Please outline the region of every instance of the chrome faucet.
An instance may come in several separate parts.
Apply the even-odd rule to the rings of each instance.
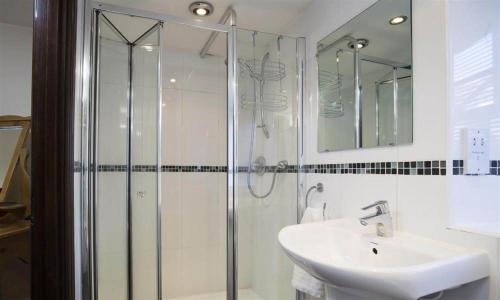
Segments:
[[[393,237],[393,231],[392,218],[389,209],[388,201],[382,200],[362,208],[362,210],[367,210],[372,208],[376,209],[375,213],[366,216],[359,219],[361,224],[365,226],[372,224],[376,224],[377,235],[381,237]]]

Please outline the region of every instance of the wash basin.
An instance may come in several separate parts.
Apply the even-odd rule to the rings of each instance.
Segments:
[[[465,248],[401,232],[395,231],[393,237],[378,237],[374,226],[361,226],[356,219],[338,219],[328,221],[288,226],[281,230],[278,237],[281,246],[292,261],[317,278],[332,286],[357,290],[389,298],[402,299],[416,299],[434,293],[453,288],[489,276],[489,268],[488,255],[484,251]]]

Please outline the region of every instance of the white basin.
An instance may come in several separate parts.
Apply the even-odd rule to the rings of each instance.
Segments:
[[[361,226],[356,219],[339,219],[329,221],[288,226],[282,229],[279,234],[279,242],[286,253],[294,262],[315,277],[332,286],[363,291],[371,294],[399,299],[415,299],[484,278],[489,276],[489,268],[488,255],[484,251],[465,248],[401,232],[395,231],[393,237],[376,237],[374,226]]]

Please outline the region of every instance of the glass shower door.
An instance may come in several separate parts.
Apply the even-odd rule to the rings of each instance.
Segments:
[[[159,200],[159,152],[160,108],[161,102],[159,86],[160,74],[159,66],[161,23],[157,23],[135,40],[132,55],[132,124],[130,140],[131,161],[132,169],[131,176],[130,205],[131,247],[133,299],[158,299],[160,288],[160,246],[160,223],[159,219],[161,198]]]
[[[159,87],[159,41],[161,25],[158,21],[96,10],[94,30],[94,88],[93,109],[91,113],[93,123],[92,164],[95,168],[92,179],[93,187],[93,231],[94,299],[157,299],[159,294],[158,215],[158,124],[160,102]]]
[[[220,32],[208,54],[201,58],[200,53],[203,44],[213,32],[212,30],[166,21],[164,30],[163,63],[162,152],[162,234],[162,271],[163,299],[174,300],[200,300],[205,299],[222,300],[226,299],[227,219],[227,86],[227,33]]]
[[[238,300],[258,300],[295,299],[296,295],[295,291],[291,286],[293,264],[280,248],[277,237],[280,230],[285,226],[297,223],[298,215],[297,175],[299,159],[299,102],[301,91],[299,84],[298,50],[300,46],[297,39],[278,35],[237,29],[238,69],[238,113],[237,120],[238,128],[237,137],[238,151],[237,155],[238,171],[236,178],[237,191],[236,195],[237,213]]]
[[[90,126],[84,128],[84,145],[88,145],[88,155],[84,152],[84,165],[89,165],[88,213],[89,217],[88,244],[89,274],[83,274],[92,290],[91,299],[206,299],[227,299],[227,282],[228,165],[227,144],[228,84],[228,27],[220,25],[209,25],[205,28],[196,22],[185,22],[166,16],[150,14],[161,21],[147,18],[149,13],[139,11],[136,16],[132,10],[89,1],[92,23],[88,28],[93,44],[85,49],[90,59],[89,67],[92,71],[89,104],[83,102]],[[201,43],[217,30],[218,34],[208,54],[200,55]]]

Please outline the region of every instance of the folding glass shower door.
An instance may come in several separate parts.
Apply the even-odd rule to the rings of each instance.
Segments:
[[[84,126],[82,171],[88,170],[88,176],[82,176],[89,183],[82,183],[87,206],[84,210],[84,227],[88,226],[83,243],[88,255],[88,273],[83,275],[91,291],[84,299],[124,300],[177,299],[208,296],[223,299],[227,298],[228,180],[227,148],[228,122],[228,30],[222,25],[201,26],[198,22],[186,23],[175,18],[98,3],[89,2],[88,18],[93,21],[88,27],[91,44],[88,48],[90,78],[88,103],[83,101],[84,121],[87,116],[89,127]],[[213,32],[219,32],[208,54],[199,56],[203,44]]]
[[[94,64],[93,105],[90,111],[92,131],[91,166],[96,166],[91,181],[94,190],[92,202],[93,251],[92,255],[94,284],[94,299],[157,299],[159,291],[159,267],[160,258],[158,248],[159,221],[157,217],[158,211],[158,177],[157,173],[158,157],[159,85],[159,49],[161,22],[96,10],[94,17],[94,45],[93,50]]]

